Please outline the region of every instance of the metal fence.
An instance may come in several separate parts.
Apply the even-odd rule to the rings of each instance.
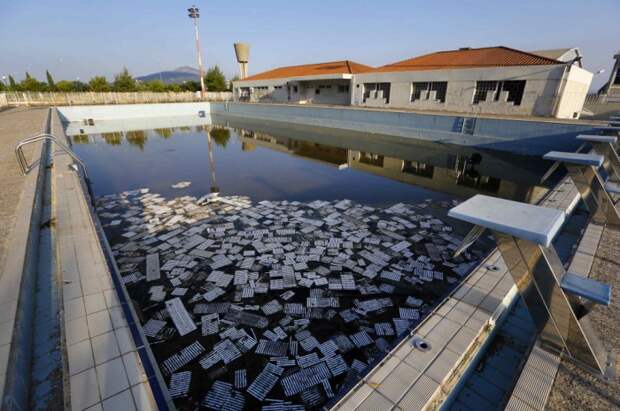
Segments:
[[[612,114],[620,112],[620,95],[615,94],[609,95],[599,94],[591,94],[593,95],[588,95],[584,104],[584,111],[587,111],[591,119],[607,119]]]
[[[204,100],[200,99],[200,92],[73,92],[69,93],[47,92],[7,92],[5,93],[0,93],[0,108],[6,107],[25,106],[51,106],[74,105],[115,104],[133,104],[179,102],[218,101],[227,101],[232,100],[232,92],[207,92]]]

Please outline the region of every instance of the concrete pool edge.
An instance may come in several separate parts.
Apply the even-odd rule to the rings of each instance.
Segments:
[[[71,397],[71,408],[79,409],[108,401],[114,402],[116,398],[123,395],[134,401],[137,409],[175,409],[144,335],[132,305],[119,279],[113,257],[91,204],[87,184],[82,173],[76,173],[72,166],[72,161],[66,156],[58,156],[55,162],[56,197],[58,214],[56,223],[58,233],[56,246],[58,254],[58,269],[62,276],[64,304],[62,318],[65,332],[64,345],[68,366],[67,397]],[[125,389],[106,395],[106,380],[112,373],[113,365],[117,371],[125,369]],[[69,143],[57,112],[53,110],[52,127],[57,137]],[[100,358],[101,342],[115,347],[116,354]],[[106,301],[102,308],[90,308],[98,301]],[[86,385],[97,395],[81,392]],[[80,330],[85,324],[87,332]],[[100,326],[101,332],[93,331]],[[95,325],[102,322],[103,326]]]
[[[412,139],[512,152],[519,154],[541,155],[555,149],[567,151],[576,149],[579,145],[575,138],[578,134],[594,133],[601,128],[597,123],[556,121],[536,118],[500,118],[479,116],[472,114],[445,114],[361,109],[357,108],[231,103],[185,103],[97,106],[79,106],[57,107],[64,121],[85,123],[84,129],[87,134],[89,120],[97,121],[116,120],[139,117],[154,118],[158,117],[219,115],[232,117],[345,130],[398,136]]]

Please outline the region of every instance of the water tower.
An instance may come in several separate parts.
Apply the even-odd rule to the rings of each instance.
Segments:
[[[240,74],[240,79],[244,79],[244,78],[248,77],[248,70],[249,52],[250,46],[246,43],[234,43],[234,47],[237,60],[239,64]]]

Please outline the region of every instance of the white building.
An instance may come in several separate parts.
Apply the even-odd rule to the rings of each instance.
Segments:
[[[456,113],[554,117],[559,118],[579,118],[593,75],[581,67],[581,57],[577,48],[540,51],[536,54],[500,46],[474,49],[468,48],[433,53],[374,68],[347,61],[278,68],[235,82],[233,88],[236,101],[334,104],[384,108],[437,111]]]
[[[351,100],[351,91],[350,87],[353,75],[372,68],[352,61],[345,60],[332,62],[294,66],[283,67],[254,75],[232,83],[235,101],[260,102],[283,102],[305,104],[322,104],[349,105]]]

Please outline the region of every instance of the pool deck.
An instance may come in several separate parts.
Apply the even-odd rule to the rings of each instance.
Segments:
[[[14,401],[13,395],[19,395],[18,390],[11,391],[11,395],[4,396],[5,387],[23,384],[22,376],[15,375],[15,371],[21,365],[14,359],[19,353],[24,330],[19,327],[19,319],[24,317],[18,306],[20,288],[23,283],[23,274],[33,270],[32,264],[28,264],[28,247],[31,234],[31,220],[39,218],[40,210],[36,203],[39,175],[38,165],[28,176],[22,176],[15,158],[14,151],[15,146],[20,139],[42,132],[47,118],[48,109],[25,110],[21,109],[13,109],[0,112],[0,189],[0,390],[1,406]],[[23,151],[29,161],[38,153],[42,153],[42,144],[38,143]]]
[[[18,108],[0,112],[0,171],[0,186],[3,190],[0,190],[0,266],[1,268],[8,247],[8,243],[14,224],[18,203],[26,182],[26,177],[22,175],[15,157],[14,150],[17,143],[22,139],[42,132],[48,108],[27,110]],[[28,146],[23,151],[29,161],[35,150],[35,146]]]

